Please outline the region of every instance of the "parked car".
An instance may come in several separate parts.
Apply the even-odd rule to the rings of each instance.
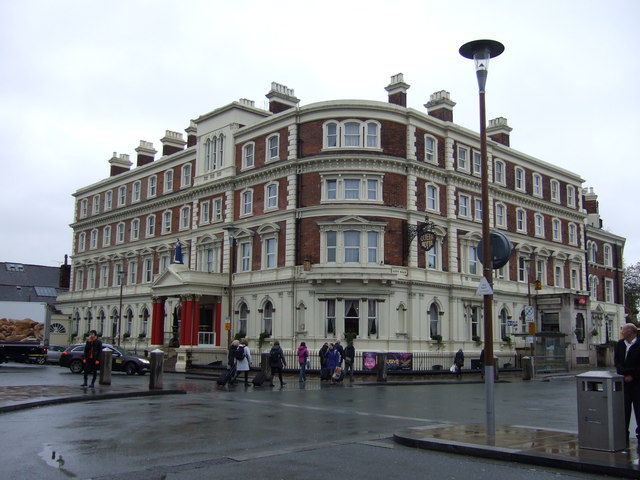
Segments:
[[[59,364],[59,360],[62,352],[64,352],[66,348],[58,345],[50,345],[47,349],[47,353],[46,362],[54,364]]]
[[[109,349],[112,353],[112,371],[121,371],[131,375],[137,374],[144,375],[150,368],[150,362],[146,358],[131,354],[120,348],[109,344],[103,344],[103,349]],[[85,344],[76,344],[68,347],[60,356],[59,364],[64,367],[68,367],[72,373],[81,373],[84,368],[83,357]]]

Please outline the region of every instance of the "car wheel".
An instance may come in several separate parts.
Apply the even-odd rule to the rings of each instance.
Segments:
[[[46,363],[46,359],[43,355],[42,357],[37,357],[36,360],[36,364],[40,365],[44,365]]]
[[[72,360],[69,366],[71,372],[75,374],[80,374],[83,370],[83,364],[81,360],[77,359],[76,360]]]
[[[125,364],[124,371],[125,371],[127,375],[133,375],[137,373],[137,368],[135,364],[131,362]]]

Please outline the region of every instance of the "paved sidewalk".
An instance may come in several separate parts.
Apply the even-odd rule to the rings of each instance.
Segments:
[[[579,471],[586,473],[602,474],[626,478],[640,478],[640,465],[636,442],[632,441],[630,449],[617,452],[605,452],[578,448],[578,435],[572,432],[554,431],[518,426],[497,426],[493,443],[488,442],[484,425],[442,425],[411,429],[395,433],[394,440],[402,445],[419,448],[528,464]]]

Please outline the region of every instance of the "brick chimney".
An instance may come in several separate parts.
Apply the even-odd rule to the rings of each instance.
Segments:
[[[186,143],[183,139],[182,133],[166,130],[165,135],[160,141],[163,145],[162,153],[163,157],[183,150],[186,144]]]
[[[455,107],[456,103],[450,99],[450,93],[444,90],[442,90],[431,94],[429,102],[424,105],[427,109],[429,115],[444,121],[451,122],[453,121],[453,107]]]
[[[68,263],[68,255],[64,254],[64,264],[60,266],[59,271],[59,288],[65,289],[69,289],[70,285],[71,267]]]
[[[265,95],[269,100],[269,111],[275,114],[296,107],[300,101],[295,95],[294,90],[275,82],[272,82],[270,91]]]
[[[192,119],[190,122],[190,126],[184,130],[187,134],[187,148],[194,146],[197,144],[197,128],[195,123]]]
[[[153,147],[153,143],[144,140],[140,140],[140,144],[135,150],[137,154],[137,161],[136,165],[139,167],[154,162],[154,157],[157,152]]]
[[[121,154],[119,158],[117,155],[117,152],[113,152],[113,156],[109,161],[111,166],[110,171],[110,176],[115,176],[125,172],[129,171],[132,164],[129,159],[129,155],[125,154]]]
[[[398,73],[398,74],[391,76],[390,84],[384,89],[388,92],[388,99],[389,103],[398,105],[403,107],[407,107],[407,91],[411,86],[404,82],[403,75],[402,73]]]
[[[597,228],[602,228],[602,221],[599,214],[599,209],[598,196],[594,192],[593,186],[592,187],[582,189],[583,208],[587,214],[586,224],[587,224]]]
[[[487,136],[496,142],[502,144],[506,146],[510,146],[510,132],[513,130],[508,125],[507,119],[503,117],[499,117],[495,119],[489,120],[489,125],[487,128]]]

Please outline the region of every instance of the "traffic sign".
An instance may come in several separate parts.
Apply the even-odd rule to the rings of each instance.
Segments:
[[[478,288],[475,295],[479,296],[492,295],[493,291],[491,286],[487,279],[484,277],[482,277]]]

